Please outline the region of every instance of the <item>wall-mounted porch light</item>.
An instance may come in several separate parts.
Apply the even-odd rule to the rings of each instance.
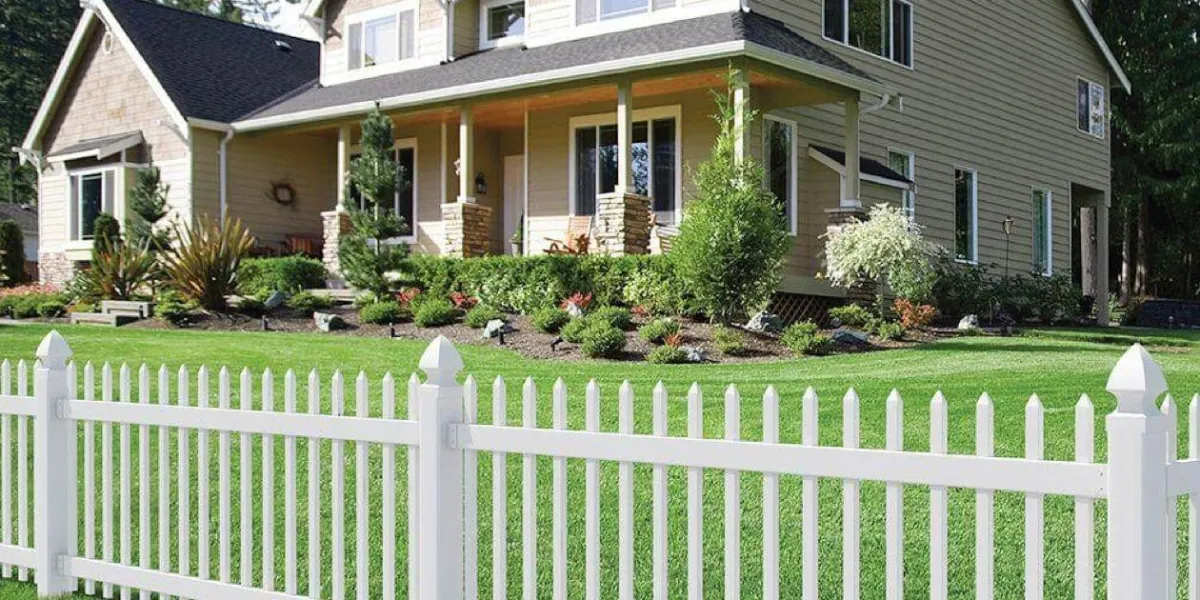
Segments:
[[[485,176],[483,172],[478,172],[475,178],[475,192],[482,195],[487,193],[487,184]]]

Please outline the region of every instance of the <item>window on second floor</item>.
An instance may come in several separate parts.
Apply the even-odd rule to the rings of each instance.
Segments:
[[[487,48],[522,39],[525,28],[525,0],[485,0],[482,5],[481,12],[482,29],[481,33],[482,47]]]
[[[1077,126],[1079,130],[1102,139],[1105,137],[1106,119],[1105,89],[1102,85],[1079,78],[1078,82],[1077,107]]]
[[[359,15],[351,16],[348,20],[347,39],[348,69],[353,70],[383,65],[415,57],[415,22],[415,7],[408,2]]]
[[[823,21],[823,33],[826,38],[893,61],[911,68],[913,56],[913,10],[910,0],[824,0]]]

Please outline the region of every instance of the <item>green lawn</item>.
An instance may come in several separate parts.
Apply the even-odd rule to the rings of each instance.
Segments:
[[[1046,458],[1064,460],[1073,456],[1073,406],[1081,393],[1089,393],[1097,405],[1097,457],[1104,457],[1103,417],[1115,404],[1103,389],[1111,367],[1129,343],[1141,339],[1162,363],[1172,389],[1185,398],[1200,390],[1200,334],[1133,330],[1040,330],[1018,338],[964,338],[947,340],[916,349],[760,364],[688,366],[657,366],[627,363],[563,363],[528,360],[503,350],[472,346],[461,348],[467,370],[481,380],[480,414],[485,423],[491,416],[490,383],[499,374],[509,382],[509,424],[521,422],[520,382],[531,375],[539,385],[539,426],[550,427],[549,387],[562,376],[570,389],[569,427],[583,429],[583,386],[594,377],[602,386],[602,428],[616,430],[616,388],[626,378],[637,390],[636,431],[650,433],[650,391],[655,381],[664,380],[670,393],[670,434],[686,434],[686,388],[695,380],[705,389],[705,436],[723,436],[723,387],[733,382],[743,392],[742,436],[757,440],[761,431],[761,396],[767,384],[777,385],[781,396],[781,438],[789,443],[800,439],[800,397],[811,384],[820,395],[820,443],[833,446],[841,443],[841,395],[853,385],[863,398],[862,443],[876,449],[884,443],[884,400],[890,388],[898,388],[905,400],[905,448],[918,451],[928,449],[928,401],[935,391],[942,390],[950,401],[950,448],[955,453],[973,453],[974,401],[987,390],[996,403],[996,453],[1016,457],[1023,452],[1023,403],[1036,391],[1046,408]],[[378,381],[389,370],[403,380],[415,367],[424,343],[304,334],[172,332],[61,327],[79,360],[199,366],[263,369],[277,369],[276,406],[282,406],[282,371],[318,368],[326,384],[335,367],[351,374],[363,369],[372,380],[372,414],[379,414]],[[997,598],[1023,598],[1023,501],[1018,494],[997,495]],[[1049,497],[1046,504],[1046,598],[1071,597],[1073,547],[1071,499]],[[912,486],[906,490],[906,598],[928,597],[928,490]],[[883,485],[864,484],[862,520],[863,598],[883,597],[884,521]],[[950,508],[951,597],[973,596],[973,492],[953,491]],[[841,598],[841,482],[827,480],[821,484],[821,598]],[[761,597],[761,476],[743,475],[743,598]],[[798,598],[800,587],[800,480],[785,476],[781,486],[782,596]],[[709,471],[705,484],[706,599],[723,596],[723,475]],[[670,597],[686,596],[685,471],[670,470]],[[569,594],[581,598],[583,586],[583,462],[573,460],[569,467]],[[650,594],[651,513],[650,468],[637,468],[635,526],[637,597]],[[602,467],[602,597],[616,596],[616,465]],[[539,460],[539,597],[551,596],[550,460]],[[491,597],[491,463],[486,455],[480,459],[480,597]],[[509,597],[519,597],[521,574],[519,459],[510,456]],[[0,358],[30,358],[47,327],[0,327]],[[381,541],[378,450],[372,450],[372,598],[380,594],[378,555]],[[354,451],[346,450],[347,592],[354,591]],[[277,589],[283,588],[283,441],[277,440],[276,565]],[[305,442],[300,442],[300,592],[307,591]],[[233,461],[233,579],[238,581],[238,446],[235,436]],[[0,599],[33,597],[29,584],[0,583]],[[400,508],[398,590],[405,590],[403,503]],[[260,449],[254,442],[255,514],[259,513]],[[322,461],[326,513],[329,500],[328,444]],[[1104,557],[1103,510],[1098,511],[1097,556]],[[212,436],[212,493],[216,494],[216,436]],[[1103,565],[1097,571],[1097,594],[1103,594]],[[325,595],[330,594],[328,561],[323,570]],[[404,460],[399,459],[397,481],[403,481]],[[192,472],[197,471],[193,434]],[[215,533],[216,498],[211,510]],[[211,556],[217,557],[215,536]]]

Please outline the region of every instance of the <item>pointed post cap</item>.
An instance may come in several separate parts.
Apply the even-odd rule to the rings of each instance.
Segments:
[[[54,329],[44,337],[37,350],[36,354],[45,369],[65,369],[68,360],[74,355],[66,340]]]
[[[460,355],[452,343],[444,336],[440,335],[432,341],[423,354],[419,363],[419,368],[425,372],[427,376],[428,383],[435,385],[456,385],[456,375],[463,370],[463,363]]]
[[[1157,398],[1167,391],[1167,384],[1161,368],[1140,343],[1129,348],[1116,365],[1109,378],[1106,389],[1118,399],[1117,412],[1150,415],[1160,414],[1157,405]]]

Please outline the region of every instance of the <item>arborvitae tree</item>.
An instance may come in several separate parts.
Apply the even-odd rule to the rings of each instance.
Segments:
[[[391,120],[377,108],[362,122],[361,155],[352,161],[348,175],[348,185],[362,198],[362,206],[347,205],[351,221],[351,231],[342,236],[339,247],[339,257],[342,274],[353,287],[383,295],[391,289],[388,274],[400,268],[408,253],[407,245],[386,243],[389,239],[401,236],[405,226],[404,220],[388,209],[403,178],[401,167],[394,159],[395,140]]]
[[[93,228],[93,243],[95,252],[109,252],[117,250],[124,243],[119,222],[113,217],[106,213],[101,213],[95,218]]]
[[[152,165],[148,168],[137,172],[136,182],[127,195],[129,214],[126,220],[126,235],[130,243],[154,251],[162,250],[168,242],[169,232],[164,229],[155,230],[155,226],[168,215],[167,200],[170,187],[161,181],[161,171]]]
[[[20,226],[14,221],[10,219],[0,220],[0,284],[14,284],[19,282],[23,279],[25,258],[24,253],[24,238]]]

